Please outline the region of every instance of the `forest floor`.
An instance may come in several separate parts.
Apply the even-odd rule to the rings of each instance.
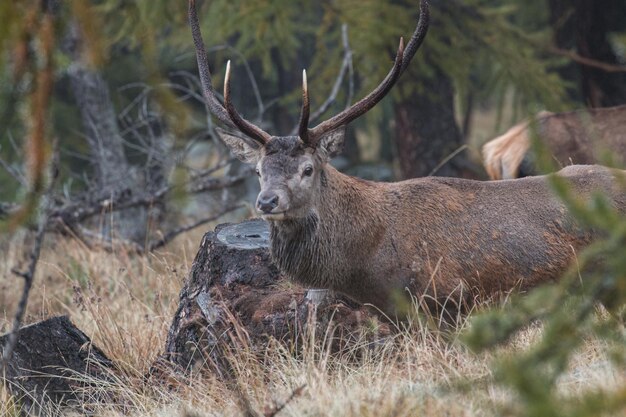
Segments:
[[[261,415],[271,415],[278,405],[288,402],[279,415],[382,416],[474,416],[510,414],[512,394],[490,383],[489,378],[497,361],[529,349],[542,333],[540,323],[526,328],[516,338],[497,350],[486,354],[473,354],[457,339],[468,323],[446,338],[418,324],[409,327],[373,351],[360,348],[361,355],[330,356],[314,339],[306,342],[303,356],[295,358],[280,344],[270,344],[262,357],[249,355],[246,351],[236,353],[237,389],[229,388],[212,377],[197,378],[173,390],[157,387],[143,379],[153,361],[162,351],[181,288],[189,270],[203,231],[196,231],[182,236],[158,253],[139,255],[115,247],[112,252],[89,249],[77,241],[49,235],[42,253],[25,321],[30,323],[59,314],[66,314],[112,359],[120,364],[125,375],[103,389],[115,391],[118,397],[124,399],[125,408],[121,409],[112,404],[81,404],[99,416],[193,416],[242,415],[246,407]],[[611,390],[626,383],[626,376],[608,365],[606,346],[600,340],[586,340],[572,359],[568,371],[559,381],[559,389],[569,396],[600,389]],[[8,331],[23,283],[9,271],[23,258],[26,237],[18,235],[0,245],[0,334]],[[6,415],[11,403],[5,389],[0,386],[0,415]]]

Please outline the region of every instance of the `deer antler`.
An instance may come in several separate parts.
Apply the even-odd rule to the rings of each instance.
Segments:
[[[234,108],[227,97],[229,91],[229,64],[227,67],[225,86],[225,108],[216,97],[216,93],[213,87],[205,46],[203,41],[195,5],[195,0],[189,0],[188,5],[188,16],[195,48],[200,78],[202,86],[205,103],[209,111],[223,123],[230,127],[235,127],[241,130],[245,134],[262,144],[266,143],[271,136],[261,129],[242,118]]]
[[[298,133],[301,139],[309,146],[315,147],[320,137],[326,133],[349,123],[371,109],[388,93],[407,66],[420,46],[427,32],[429,23],[429,12],[427,0],[421,0],[419,22],[405,50],[403,38],[401,38],[393,67],[382,82],[368,95],[342,112],[312,128],[308,128],[310,110],[306,72],[303,70],[303,100]],[[236,110],[230,99],[230,60],[227,65],[224,89],[224,107],[217,98],[213,87],[205,49],[200,29],[195,6],[195,0],[189,0],[189,21],[194,42],[204,98],[209,111],[225,124],[231,127],[236,127],[243,133],[252,138],[261,144],[267,143],[271,137],[268,133],[243,118]]]
[[[230,60],[227,62],[224,89],[224,101],[226,109],[230,118],[235,125],[241,132],[262,144],[267,143],[272,136],[260,128],[246,120],[238,113],[230,99]]]
[[[391,89],[401,74],[407,67],[423,40],[427,32],[429,23],[429,10],[427,0],[422,0],[420,7],[420,17],[416,28],[405,50],[403,38],[401,38],[393,67],[382,82],[368,95],[342,112],[310,129],[308,127],[308,114],[309,110],[308,91],[306,91],[306,73],[303,74],[303,102],[300,121],[299,133],[302,140],[310,146],[315,147],[320,137],[326,133],[349,123],[374,107]]]
[[[302,77],[302,105],[298,132],[300,137],[305,143],[309,143],[309,136],[308,138],[309,131],[308,126],[309,120],[310,108],[308,92],[308,86],[307,81],[306,70],[303,70]]]

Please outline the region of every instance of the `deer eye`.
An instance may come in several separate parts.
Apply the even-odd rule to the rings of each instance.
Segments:
[[[311,176],[313,172],[313,168],[312,166],[308,166],[304,169],[303,174],[305,176]]]
[[[260,176],[260,172],[258,168],[255,168],[256,175],[259,176]]]

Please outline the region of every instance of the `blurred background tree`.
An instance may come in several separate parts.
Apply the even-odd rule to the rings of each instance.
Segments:
[[[122,238],[142,244],[180,225],[179,211],[198,221],[208,212],[218,213],[226,204],[221,191],[213,191],[212,198],[183,203],[187,211],[167,209],[178,190],[205,192],[217,189],[216,179],[241,187],[247,170],[231,163],[214,133],[200,96],[195,59],[186,18],[186,2],[102,0],[90,1],[35,0],[0,4],[0,18],[4,23],[0,35],[0,155],[6,168],[0,171],[4,212],[25,198],[23,154],[32,117],[27,103],[39,87],[34,79],[42,58],[41,40],[35,36],[43,9],[50,8],[54,25],[54,83],[46,113],[46,138],[58,138],[60,154],[59,208],[77,201],[90,202],[89,215],[79,216],[81,220],[121,208],[88,226],[98,234],[111,237],[112,229]],[[349,172],[377,179],[397,179],[434,174],[483,178],[476,156],[478,145],[515,121],[539,109],[558,110],[626,102],[623,91],[625,71],[603,71],[602,64],[622,65],[626,46],[626,5],[619,1],[487,0],[431,1],[432,23],[426,41],[390,96],[348,130],[348,147],[338,165]],[[378,84],[390,66],[399,37],[411,34],[418,16],[419,1],[338,0],[293,2],[285,0],[258,2],[240,0],[199,1],[199,13],[217,91],[222,89],[224,61],[233,59],[234,69],[233,97],[242,113],[274,134],[289,134],[297,120],[300,104],[300,69],[307,68],[313,106],[321,104],[329,95],[345,56],[340,27],[347,23],[353,72],[344,80],[334,103],[321,117],[329,117],[343,107],[348,99],[357,100]]]
[[[549,0],[549,22],[554,34],[554,46],[562,50],[574,52],[582,58],[587,58],[608,64],[624,64],[624,30],[626,18],[626,7],[622,1],[610,0],[599,3],[589,0],[566,1],[562,0]],[[569,82],[568,95],[571,100],[592,107],[614,106],[626,102],[626,71],[608,71],[604,68],[579,64],[580,60],[571,60],[559,68],[559,74],[564,80]]]

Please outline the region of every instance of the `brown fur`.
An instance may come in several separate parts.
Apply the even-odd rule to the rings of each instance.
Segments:
[[[582,110],[563,113],[542,112],[536,115],[534,125],[527,121],[514,126],[502,135],[486,143],[483,147],[484,166],[490,178],[495,180],[516,178],[520,176],[532,175],[536,174],[532,165],[533,156],[529,152],[533,127],[537,129],[536,133],[552,154],[557,163],[561,166],[576,164],[590,164],[602,162],[603,152],[611,151],[616,163],[623,165],[626,161],[626,105],[617,107]],[[525,169],[521,169],[524,161],[529,165]]]
[[[256,145],[222,131],[221,137],[241,160],[255,165],[260,176],[261,190],[257,203],[258,211],[270,222],[272,258],[284,274],[308,287],[333,289],[363,303],[369,303],[392,315],[397,314],[409,296],[426,296],[428,309],[451,300],[468,304],[477,296],[490,297],[516,289],[524,290],[559,278],[572,263],[577,253],[598,236],[596,231],[582,229],[553,194],[545,176],[490,182],[430,177],[394,183],[375,183],[341,174],[327,162],[342,149],[343,132],[334,131],[324,136],[312,147],[296,136],[272,137],[265,145]],[[568,181],[575,194],[587,199],[595,191],[605,192],[619,212],[626,214],[626,193],[614,178],[617,172],[624,176],[626,172],[592,165],[573,165],[563,169],[557,173]],[[541,125],[548,126],[555,123],[563,129],[575,122],[547,116]],[[594,126],[597,132],[613,126],[597,119]],[[274,201],[274,206],[267,206],[266,201]]]
[[[466,297],[472,298],[477,294],[491,296],[517,288],[524,290],[558,278],[572,262],[575,254],[597,236],[594,231],[582,230],[569,215],[563,204],[552,195],[545,177],[531,177],[514,181],[482,182],[448,178],[423,178],[394,183],[367,182],[341,174],[330,166],[325,166],[328,186],[321,190],[321,197],[314,204],[315,221],[289,220],[271,221],[272,238],[271,247],[274,260],[287,275],[307,286],[333,289],[364,303],[370,303],[391,314],[395,313],[394,303],[399,295],[428,295],[441,301],[459,295],[462,287]],[[606,192],[622,213],[626,213],[626,194],[616,186],[611,171],[600,166],[571,166],[559,172],[581,196],[588,196],[595,190]]]
[[[290,278],[312,288],[326,288],[340,292],[362,303],[370,303],[389,314],[396,314],[402,298],[426,296],[435,307],[449,299],[469,304],[476,296],[491,297],[517,289],[524,290],[559,278],[572,263],[577,253],[597,237],[598,232],[581,228],[551,191],[546,176],[489,182],[430,177],[391,183],[372,182],[344,175],[333,168],[328,161],[341,146],[343,135],[337,133],[323,137],[316,149],[307,148],[298,137],[274,137],[262,148],[250,149],[241,139],[223,132],[222,137],[242,160],[256,164],[260,177],[262,195],[278,195],[276,208],[262,213],[270,223],[271,255],[278,267]],[[556,173],[568,182],[575,195],[587,199],[596,191],[606,193],[615,208],[626,215],[626,192],[615,179],[616,175],[626,178],[626,172],[593,165],[573,165]]]

